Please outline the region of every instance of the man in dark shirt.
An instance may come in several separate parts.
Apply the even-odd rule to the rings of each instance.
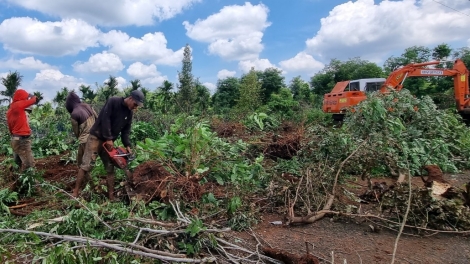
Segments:
[[[78,174],[75,188],[73,192],[73,197],[78,197],[83,182],[87,173],[91,171],[99,155],[107,172],[107,180],[108,196],[110,200],[114,200],[114,177],[115,179],[114,167],[105,149],[103,149],[103,142],[109,150],[114,146],[114,142],[120,134],[122,142],[129,152],[131,152],[131,144],[129,138],[134,110],[143,105],[144,95],[140,90],[133,90],[128,98],[120,97],[115,97],[109,98],[100,112],[94,124],[91,128],[87,141],[81,165]]]

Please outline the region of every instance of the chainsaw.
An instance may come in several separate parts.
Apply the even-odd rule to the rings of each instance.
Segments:
[[[135,155],[132,154],[134,153],[130,153],[124,148],[122,147],[118,147],[114,146],[110,151],[106,145],[106,142],[103,143],[103,148],[105,149],[108,154],[110,158],[112,163],[118,168],[125,170],[127,169],[128,165],[128,163],[135,159]]]
[[[110,151],[107,146],[105,141],[103,147],[109,156],[113,165],[120,169],[124,171],[127,177],[127,182],[126,180],[125,187],[126,191],[129,196],[134,196],[135,194],[133,188],[129,184],[133,185],[133,173],[128,167],[130,162],[135,159],[135,155],[133,153],[129,153],[125,148],[113,146]]]

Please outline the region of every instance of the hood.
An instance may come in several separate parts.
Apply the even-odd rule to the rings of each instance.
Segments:
[[[73,109],[81,103],[81,101],[77,94],[73,92],[70,92],[67,97],[65,105],[68,112],[71,113],[73,112]]]
[[[29,93],[22,89],[18,89],[14,94],[13,98],[13,102],[25,100],[29,99],[28,98]]]

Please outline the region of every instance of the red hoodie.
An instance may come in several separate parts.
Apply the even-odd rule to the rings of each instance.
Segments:
[[[17,135],[26,136],[31,135],[31,130],[28,123],[25,111],[25,107],[26,108],[32,105],[36,102],[36,97],[34,96],[28,100],[28,92],[22,89],[18,89],[14,94],[13,98],[13,102],[11,103],[6,115],[8,124],[9,130],[12,135]]]

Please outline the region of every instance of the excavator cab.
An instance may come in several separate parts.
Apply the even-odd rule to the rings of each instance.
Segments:
[[[333,113],[333,118],[338,121],[342,120],[344,113],[349,107],[357,105],[360,102],[366,99],[366,93],[372,92],[380,90],[386,79],[384,78],[368,78],[366,79],[362,79],[338,82],[335,86],[331,92],[324,95],[323,106],[323,111],[326,113]]]

